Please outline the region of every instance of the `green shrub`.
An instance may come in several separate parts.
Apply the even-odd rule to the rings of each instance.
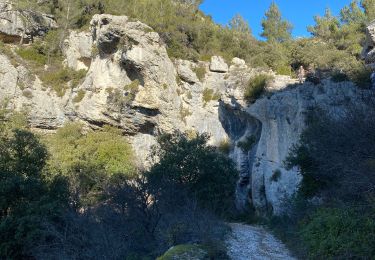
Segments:
[[[364,64],[360,62],[361,63],[353,64],[353,66],[345,73],[347,73],[350,80],[355,83],[358,87],[363,88],[369,88],[371,85],[371,81],[370,77],[372,72],[371,69],[367,68]]]
[[[79,90],[75,97],[73,98],[73,102],[76,103],[77,103],[81,102],[84,97],[86,93],[86,91],[84,90]]]
[[[302,237],[309,249],[309,254],[311,258],[316,259],[369,259],[375,255],[375,216],[374,212],[364,214],[351,208],[323,208],[318,210],[307,220],[302,222],[300,226]]]
[[[70,83],[70,88],[75,88],[82,80],[86,75],[86,71],[84,70],[76,71],[72,69],[66,68],[60,68],[60,69],[50,72],[45,72],[41,75],[41,79],[44,84],[51,87],[57,94],[60,97],[64,96],[66,91],[69,87],[68,83]]]
[[[242,148],[240,149],[244,152],[249,152],[252,148],[256,142],[256,137],[253,135],[246,137],[245,140],[237,142],[237,147]]]
[[[272,78],[271,76],[264,74],[260,74],[250,79],[247,86],[246,86],[244,94],[244,97],[247,102],[252,103],[256,101],[265,91],[265,89],[268,83]]]
[[[129,84],[124,87],[124,90],[128,91],[133,93],[138,92],[139,87],[140,83],[141,82],[137,79],[135,80],[134,80]]]
[[[206,73],[206,69],[202,64],[201,66],[197,66],[193,68],[193,70],[196,74],[198,78],[201,82],[204,80]]]
[[[41,47],[37,45],[33,45],[35,46],[28,47],[24,47],[16,49],[16,52],[22,59],[33,62],[34,63],[39,66],[42,66],[46,64],[47,62],[47,58],[43,51]]]
[[[274,182],[279,182],[277,181],[281,178],[281,174],[282,174],[280,169],[276,169],[273,173],[271,177],[270,178],[271,181]]]
[[[170,260],[179,259],[183,260],[186,259],[186,260],[190,259],[203,260],[207,258],[208,254],[204,248],[204,247],[197,245],[190,245],[186,244],[188,245],[181,245],[175,246],[169,250],[162,256],[158,257],[157,260]]]
[[[235,190],[234,189],[238,174],[232,161],[225,155],[217,151],[217,147],[207,146],[208,136],[196,134],[195,138],[190,138],[185,134],[176,133],[172,134],[164,135],[159,138],[160,150],[156,150],[156,155],[160,158],[159,162],[153,166],[147,174],[150,184],[158,187],[159,195],[171,196],[167,191],[179,190],[184,191],[188,197],[197,199],[199,206],[223,216],[229,212],[233,208]]]
[[[186,123],[186,119],[187,117],[192,115],[192,111],[191,113],[190,110],[188,108],[184,108],[182,104],[181,104],[179,113],[180,115],[180,119],[185,123]]]
[[[292,70],[290,66],[288,65],[281,65],[276,68],[276,72],[279,76],[280,75],[292,76]]]
[[[336,71],[332,73],[331,80],[335,82],[342,82],[347,81],[349,80],[348,76],[344,73],[340,71]]]
[[[205,104],[211,101],[215,101],[219,100],[221,96],[220,97],[220,93],[216,92],[215,93],[213,89],[206,88],[203,90],[203,94],[202,98],[204,103]]]
[[[229,154],[231,149],[231,143],[229,139],[227,138],[223,139],[219,144],[218,147],[219,151],[220,151],[225,154]]]
[[[113,182],[117,182],[121,179],[129,179],[133,177],[135,172],[133,152],[127,140],[122,136],[120,131],[114,128],[106,127],[100,131],[84,133],[83,126],[77,123],[71,123],[59,129],[55,135],[46,137],[45,142],[49,149],[51,156],[48,162],[50,173],[60,173],[67,177],[69,181],[71,189],[77,194],[76,203],[83,206],[92,205],[101,200],[102,193],[107,186]]]

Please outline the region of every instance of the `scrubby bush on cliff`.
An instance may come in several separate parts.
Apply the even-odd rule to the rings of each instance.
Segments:
[[[252,103],[254,102],[264,93],[268,83],[273,78],[269,75],[264,74],[260,74],[250,79],[245,89],[244,97],[247,102]]]
[[[51,157],[48,163],[51,172],[56,172],[68,177],[72,193],[75,197],[75,202],[78,205],[88,205],[94,203],[99,199],[107,185],[114,181],[131,178],[135,174],[134,159],[131,147],[118,130],[110,128],[105,128],[101,131],[84,133],[82,126],[73,122],[58,130],[56,134],[47,138],[46,142],[51,152]]]

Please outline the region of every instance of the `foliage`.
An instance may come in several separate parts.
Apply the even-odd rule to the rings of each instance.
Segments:
[[[264,74],[260,74],[250,79],[247,86],[246,86],[244,94],[244,97],[247,102],[252,103],[256,101],[265,91],[265,89],[268,83],[272,78],[271,76]]]
[[[168,134],[160,138],[160,149],[156,153],[161,160],[153,167],[148,174],[151,183],[162,184],[172,190],[186,191],[188,195],[198,200],[200,206],[222,215],[228,212],[232,208],[234,199],[234,190],[237,174],[233,164],[230,159],[220,153],[213,147],[207,146],[208,137],[205,135],[198,135],[194,138],[190,139],[184,134],[178,134],[176,133],[172,135]],[[162,194],[167,191],[158,188],[157,192]]]
[[[220,99],[220,93],[216,92],[215,93],[213,89],[206,88],[203,90],[203,94],[202,99],[204,103],[205,104],[211,101],[216,101]]]
[[[309,249],[309,254],[312,259],[330,259],[334,258],[347,259],[364,259],[374,255],[375,251],[374,245],[375,239],[373,235],[375,230],[374,212],[370,212],[364,213],[353,208],[322,208],[316,211],[308,220],[301,223],[301,236],[306,243]]]
[[[206,259],[208,256],[208,254],[202,246],[195,245],[191,245],[187,244],[189,245],[179,245],[174,247],[167,251],[164,255],[157,258],[157,260],[172,260],[177,258],[178,259],[193,259],[191,258],[198,259]]]
[[[72,69],[68,68],[62,68],[58,70],[53,72],[45,73],[42,74],[41,78],[44,84],[51,87],[57,94],[60,97],[64,96],[66,91],[70,85],[71,88],[75,88],[81,81],[85,76],[86,75],[86,71],[84,70],[76,71]]]
[[[73,103],[77,103],[81,102],[84,97],[86,93],[84,90],[80,90],[76,93],[78,94],[73,98]]]
[[[375,182],[375,177],[372,173],[373,165],[371,162],[372,155],[375,151],[372,148],[372,138],[374,126],[373,119],[375,115],[369,108],[374,104],[374,97],[369,97],[364,99],[362,105],[356,104],[349,101],[344,112],[339,115],[328,115],[319,109],[314,109],[309,113],[307,118],[308,126],[302,135],[300,143],[292,149],[291,154],[287,161],[289,167],[297,165],[301,168],[303,179],[301,190],[305,195],[312,196],[316,194],[331,194],[331,197],[343,200],[352,200],[361,196],[366,196],[366,193],[370,192]]]
[[[274,182],[279,182],[277,181],[281,178],[281,174],[282,174],[280,170],[281,169],[276,169],[273,173],[271,177],[270,178],[271,181]]]
[[[231,20],[229,23],[229,27],[233,30],[246,34],[251,35],[251,30],[248,23],[240,14],[236,14]]]
[[[33,62],[40,66],[46,64],[47,60],[46,56],[43,54],[41,48],[40,50],[40,46],[35,45],[29,48],[20,48],[16,50],[16,52],[22,59]]]
[[[249,136],[247,136],[244,140],[240,141],[237,143],[237,147],[241,148],[241,150],[245,153],[250,151],[256,142],[256,137],[253,135]]]
[[[84,133],[81,125],[72,123],[58,130],[56,134],[47,138],[46,142],[50,150],[52,155],[48,163],[51,173],[60,173],[68,178],[74,199],[76,205],[88,205],[93,203],[100,199],[101,193],[111,182],[131,178],[135,172],[133,154],[129,144],[121,135],[118,130],[106,127],[101,131]]]
[[[225,154],[229,154],[231,149],[231,141],[227,138],[223,139],[219,144],[218,147],[219,151],[220,151]]]
[[[279,9],[275,2],[272,2],[271,6],[270,7],[265,14],[265,18],[262,21],[263,32],[262,32],[261,36],[267,39],[267,41],[272,42],[283,42],[288,41],[292,38],[291,37],[292,26],[288,21],[282,20],[281,14]]]
[[[318,37],[328,42],[330,41],[334,41],[335,36],[338,32],[339,31],[340,23],[338,19],[332,15],[331,10],[327,8],[323,17],[317,16],[314,17],[314,18],[316,25],[314,26],[309,26],[308,29],[309,32],[316,37]]]
[[[48,230],[43,230],[43,224],[47,222],[56,220],[67,204],[66,182],[62,178],[58,177],[48,180],[43,176],[43,171],[48,154],[45,147],[34,134],[24,129],[17,129],[17,124],[14,124],[9,121],[4,124],[3,120],[0,124],[0,128],[9,130],[0,134],[0,179],[1,177],[0,191],[0,257],[5,259],[12,258],[28,258],[31,250],[36,241],[41,240],[48,235]]]
[[[196,74],[198,78],[201,82],[204,80],[206,73],[206,68],[203,66],[199,66],[195,67],[192,69]]]

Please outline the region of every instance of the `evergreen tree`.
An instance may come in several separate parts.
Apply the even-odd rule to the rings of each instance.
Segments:
[[[369,22],[375,19],[375,0],[362,0],[361,2],[361,6],[364,8],[367,19],[367,22]]]
[[[281,13],[277,5],[273,2],[268,10],[265,14],[265,19],[264,17],[262,21],[263,33],[260,35],[265,38],[270,42],[283,42],[287,41],[291,39],[291,33],[293,26],[287,21],[282,19]]]
[[[331,10],[327,8],[323,17],[317,16],[314,17],[314,19],[316,24],[314,26],[310,26],[308,27],[308,31],[314,36],[322,39],[326,41],[331,41],[335,39],[335,36],[338,32],[340,27],[340,23],[338,19],[332,15]]]
[[[340,12],[340,18],[341,22],[347,24],[360,23],[364,23],[366,19],[366,16],[362,9],[360,7],[357,0],[353,0],[349,5],[350,6],[345,6]]]
[[[240,14],[236,14],[231,20],[229,23],[229,27],[233,30],[240,32],[240,33],[251,34],[251,29],[248,23]]]

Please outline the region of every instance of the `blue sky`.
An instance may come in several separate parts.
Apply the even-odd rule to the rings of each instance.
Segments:
[[[258,38],[262,30],[261,25],[261,20],[263,17],[265,12],[269,7],[272,1],[273,0],[205,0],[200,9],[207,14],[212,16],[217,23],[226,24],[236,13],[240,13],[249,23],[254,35]],[[293,34],[295,37],[302,36],[310,36],[306,29],[307,26],[314,24],[313,16],[318,14],[323,15],[326,8],[329,7],[334,14],[339,14],[340,9],[351,2],[350,0],[275,0],[275,1],[281,10],[283,17],[290,21],[294,26]]]

